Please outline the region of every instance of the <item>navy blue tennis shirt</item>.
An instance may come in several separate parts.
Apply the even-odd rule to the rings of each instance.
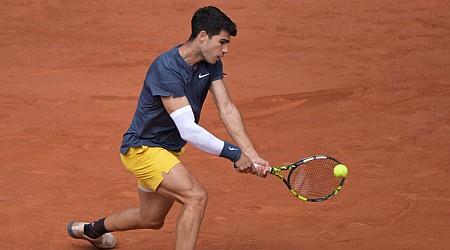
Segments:
[[[140,95],[135,113],[130,126],[124,135],[120,151],[124,155],[130,147],[144,146],[155,146],[178,152],[187,143],[181,137],[172,119],[164,107],[161,100],[161,96],[166,97],[170,96],[177,97],[187,97],[194,113],[196,123],[199,122],[202,107],[212,82],[223,78],[223,66],[220,60],[213,65],[203,61],[193,66],[187,64],[181,56],[178,50],[181,44],[158,56],[151,65],[147,73]]]

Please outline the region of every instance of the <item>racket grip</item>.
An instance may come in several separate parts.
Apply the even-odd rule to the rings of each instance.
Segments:
[[[273,169],[272,167],[269,167],[269,173],[272,173]],[[261,166],[258,164],[254,163],[252,164],[256,167]]]

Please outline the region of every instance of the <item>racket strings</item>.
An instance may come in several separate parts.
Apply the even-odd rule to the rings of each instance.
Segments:
[[[301,196],[311,199],[315,199],[324,197],[334,192],[339,185],[341,181],[341,179],[334,176],[333,169],[337,163],[331,159],[315,159],[302,164],[291,172],[289,179],[290,186],[295,192]]]

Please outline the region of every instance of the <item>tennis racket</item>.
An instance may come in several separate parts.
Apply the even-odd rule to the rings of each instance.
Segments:
[[[335,176],[333,171],[335,166],[342,163],[332,157],[321,155],[316,155],[305,158],[295,163],[288,165],[277,167],[271,167],[270,174],[274,175],[283,181],[293,195],[304,201],[315,202],[319,202],[327,200],[333,197],[342,189],[345,179],[346,178],[339,178]],[[280,172],[289,170],[289,174],[287,175],[287,179],[280,174]]]

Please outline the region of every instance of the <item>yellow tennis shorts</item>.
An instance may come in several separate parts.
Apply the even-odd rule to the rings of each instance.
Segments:
[[[121,154],[121,159],[126,169],[136,176],[138,179],[138,187],[142,190],[148,192],[155,191],[164,178],[161,172],[169,173],[172,168],[181,161],[177,158],[184,153],[184,148],[179,152],[172,151],[159,147],[139,146],[137,147],[131,147],[125,154]]]

